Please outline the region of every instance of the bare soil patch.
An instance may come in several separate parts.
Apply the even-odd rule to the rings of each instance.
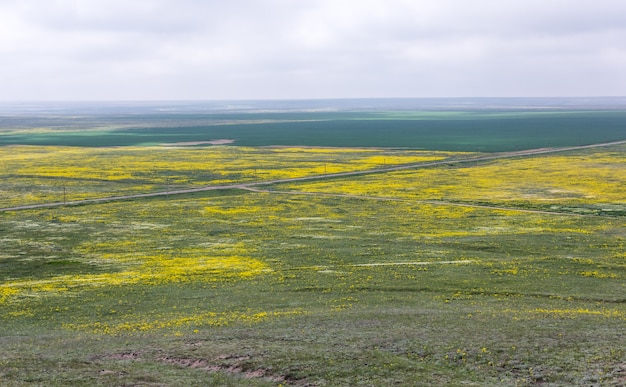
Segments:
[[[206,359],[183,358],[171,357],[162,357],[156,360],[164,363],[181,367],[185,367],[202,370],[210,372],[222,372],[242,377],[247,379],[260,378],[273,382],[284,382],[288,379],[285,376],[272,374],[270,370],[261,368],[257,368],[246,370],[242,362],[250,359],[250,356],[225,355],[221,355],[210,361]]]

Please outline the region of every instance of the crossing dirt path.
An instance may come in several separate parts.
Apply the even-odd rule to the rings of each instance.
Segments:
[[[149,193],[115,196],[81,200],[75,201],[44,203],[4,208],[0,208],[0,212],[15,211],[78,205],[96,204],[106,202],[155,197],[170,196],[209,191],[237,189],[246,189],[250,190],[267,185],[305,181],[310,181],[363,175],[432,167],[444,165],[454,165],[520,157],[528,157],[537,155],[617,145],[626,144],[626,140],[615,141],[588,145],[554,148],[541,148],[510,152],[504,152],[458,159],[455,158],[432,162],[401,165],[397,166],[356,171],[315,175],[310,176],[244,183],[210,186],[196,188],[173,190]],[[476,206],[468,204],[436,202],[432,204],[443,204],[465,206]],[[510,208],[490,207],[495,209],[514,210]],[[518,211],[539,212],[543,211],[523,210]],[[554,214],[552,211],[544,213]]]
[[[376,196],[360,195],[346,194],[323,192],[297,191],[287,191],[267,190],[250,187],[241,188],[247,190],[254,192],[288,195],[307,195],[314,196],[337,197],[371,200],[419,203],[444,206],[452,206],[476,208],[531,213],[555,215],[572,216],[582,217],[589,216],[598,216],[594,214],[584,214],[569,212],[549,211],[500,206],[453,202],[441,200],[425,200],[405,198],[400,198]]]

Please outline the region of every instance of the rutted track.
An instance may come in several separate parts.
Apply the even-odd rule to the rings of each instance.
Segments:
[[[526,157],[538,155],[616,145],[626,144],[626,140],[570,147],[529,149],[520,151],[499,153],[461,159],[447,159],[433,162],[401,165],[393,167],[380,168],[365,170],[316,175],[295,178],[279,179],[266,181],[209,186],[187,189],[165,191],[149,193],[115,196],[81,200],[75,201],[43,203],[3,208],[0,208],[0,212],[14,211],[79,205],[94,204],[115,201],[157,197],[177,195],[209,191],[237,189],[249,189],[260,186],[303,181],[308,181],[347,177],[412,169],[426,168],[452,164],[454,165],[520,157]],[[501,208],[509,210],[509,208]]]
[[[335,193],[323,192],[297,191],[288,191],[264,190],[251,187],[242,187],[245,189],[253,192],[289,195],[306,195],[313,196],[336,197],[355,199],[381,201],[420,203],[429,204],[439,206],[451,206],[477,208],[506,211],[520,212],[541,214],[569,216],[583,217],[598,216],[594,214],[583,214],[571,212],[566,212],[538,210],[500,206],[453,202],[441,200],[424,200],[395,197],[388,197],[365,195],[359,195]]]

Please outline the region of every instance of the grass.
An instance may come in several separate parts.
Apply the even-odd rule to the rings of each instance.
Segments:
[[[22,146],[0,147],[0,162],[4,168],[0,171],[0,207],[79,200],[93,198],[170,190],[174,189],[267,180],[271,180],[368,169],[401,164],[442,160],[453,156],[452,152],[351,149],[218,147],[146,147],[92,148]]]
[[[623,336],[626,317],[626,260],[624,208],[623,145],[609,148],[461,166],[447,165],[435,168],[320,181],[275,185],[269,193],[235,190],[0,213],[0,384],[11,386],[34,385],[441,385],[621,385],[626,377],[626,354]],[[153,148],[79,149],[26,147],[3,153],[5,170],[25,188],[30,178],[55,183],[70,178],[60,173],[43,177],[48,160],[64,160],[64,171],[75,165],[71,178],[91,196],[110,192],[85,184],[95,175],[95,166],[105,160],[113,166],[98,178],[107,185],[115,181],[115,165],[127,165],[128,185],[162,184],[166,176],[187,176],[178,184],[191,186],[215,183],[213,178],[196,173],[202,163],[219,163],[226,179],[250,181],[255,175],[235,172],[254,159],[259,170],[274,174],[288,166],[294,174],[320,173],[319,158],[336,168],[369,168],[380,163],[380,157],[407,163],[421,157],[451,157],[455,154],[402,151],[279,150],[229,147],[161,150],[177,161],[162,170]],[[4,198],[15,198],[18,184],[2,182]]]

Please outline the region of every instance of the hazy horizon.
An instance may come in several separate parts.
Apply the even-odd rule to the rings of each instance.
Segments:
[[[626,97],[542,97],[538,98],[516,97],[442,98],[359,98],[309,99],[221,100],[186,100],[100,101],[0,101],[0,115],[88,114],[93,115],[108,114],[189,114],[287,112],[308,111],[312,112],[373,111],[402,111],[457,110],[461,111],[484,110],[585,110],[626,110]]]

